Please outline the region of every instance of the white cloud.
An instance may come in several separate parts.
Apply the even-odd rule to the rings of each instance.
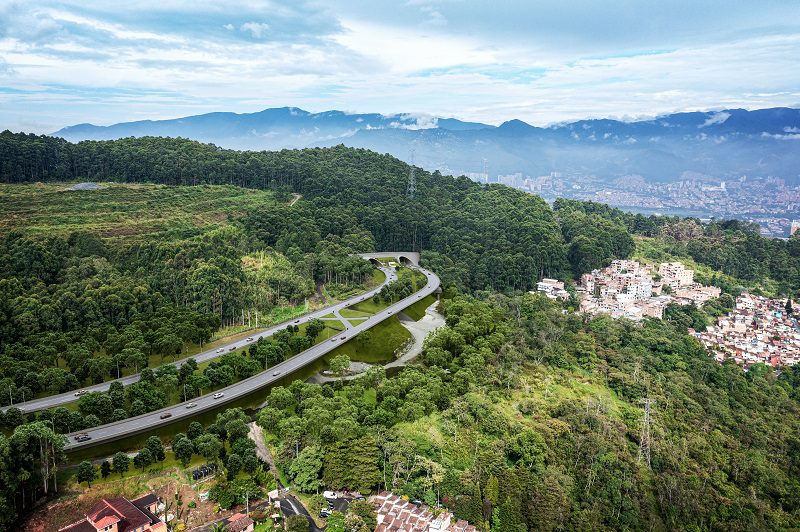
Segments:
[[[449,116],[497,124],[515,117],[537,125],[590,117],[650,117],[677,111],[800,105],[800,71],[796,68],[800,50],[800,31],[732,38],[717,42],[700,41],[637,54],[628,50],[609,57],[585,56],[548,43],[531,30],[529,38],[501,39],[488,31],[466,31],[458,18],[458,6],[414,0],[411,5],[399,5],[409,18],[357,17],[345,9],[312,38],[275,40],[274,32],[287,32],[276,11],[249,11],[238,19],[218,5],[200,35],[189,35],[182,24],[156,28],[148,19],[134,23],[123,17],[112,18],[62,2],[52,9],[48,0],[41,0],[34,9],[18,9],[11,18],[0,6],[0,73],[9,91],[0,95],[0,120],[6,128],[36,120],[48,131],[76,122],[112,123],[141,117],[163,118],[216,110],[244,112],[275,106],[295,106],[314,111],[333,109],[388,113],[416,112],[413,120],[397,120],[404,127],[432,127],[422,116]],[[447,25],[431,29],[424,17],[433,10],[447,17]],[[185,9],[186,3],[163,0],[169,9]],[[708,123],[721,123],[723,114],[710,115]]]
[[[731,115],[727,112],[718,112],[713,114],[708,118],[704,121],[705,122],[697,127],[701,128],[709,126],[721,124],[725,122]]]
[[[242,32],[250,33],[255,39],[260,39],[266,36],[270,27],[267,23],[251,22],[253,21],[244,23],[239,27]]]
[[[769,138],[779,140],[800,140],[800,134],[770,134],[766,132],[762,132],[762,138]]]

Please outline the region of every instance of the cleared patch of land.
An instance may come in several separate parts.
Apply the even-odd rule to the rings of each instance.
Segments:
[[[0,184],[0,231],[22,230],[27,233],[45,235],[58,234],[63,235],[78,231],[88,231],[106,238],[121,237],[139,239],[151,238],[172,239],[183,239],[229,224],[249,208],[275,204],[272,192],[225,185],[175,186],[140,184],[99,183],[101,188],[93,190],[70,190],[72,183],[32,184]]]

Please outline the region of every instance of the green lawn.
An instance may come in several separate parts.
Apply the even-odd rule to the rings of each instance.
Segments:
[[[415,321],[418,321],[424,317],[426,309],[437,300],[433,295],[429,295],[413,304],[402,311],[402,312]]]
[[[411,333],[402,326],[397,316],[392,316],[333,350],[324,357],[327,362],[339,354],[347,354],[351,360],[373,363],[390,361],[394,359],[394,351],[411,337]]]
[[[372,314],[362,311],[354,310],[351,308],[347,308],[340,311],[341,316],[345,318],[363,318],[371,316]]]

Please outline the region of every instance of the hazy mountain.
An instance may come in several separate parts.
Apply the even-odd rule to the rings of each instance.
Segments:
[[[781,177],[790,182],[800,182],[800,109],[778,108],[750,111],[738,109],[714,112],[677,113],[648,120],[629,122],[607,119],[585,120],[546,127],[536,127],[519,120],[511,120],[498,126],[423,115],[350,114],[339,111],[312,113],[296,108],[277,108],[249,114],[213,113],[170,120],[129,122],[104,127],[84,124],[64,128],[54,134],[72,141],[113,139],[129,136],[181,136],[236,149],[272,149],[343,144],[392,154],[407,161],[414,149],[416,165],[459,173],[481,171],[485,158],[492,174],[520,172],[530,175],[541,175],[553,171],[610,179],[637,174],[649,180],[676,180],[687,174],[719,179],[744,175]]]
[[[90,124],[81,124],[64,128],[53,134],[71,141],[90,140],[108,140],[132,136],[158,136],[183,137],[237,149],[275,149],[304,147],[329,140],[339,141],[352,135],[361,130],[412,129],[436,127],[461,131],[494,127],[485,124],[465,122],[450,118],[438,120],[430,116],[405,114],[395,115],[367,114],[352,114],[339,111],[312,113],[292,107],[266,109],[260,112],[243,114],[219,112],[167,120],[127,122],[108,126],[97,126]]]

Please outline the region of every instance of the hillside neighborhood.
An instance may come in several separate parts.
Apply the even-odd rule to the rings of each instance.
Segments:
[[[690,330],[690,333],[700,340],[719,362],[731,359],[745,368],[757,363],[764,363],[774,367],[795,365],[800,361],[800,327],[792,311],[791,301],[786,299],[772,299],[745,293],[737,297],[735,307],[729,314],[718,319],[717,324],[708,327],[706,331]]]
[[[720,287],[704,286],[694,281],[694,271],[686,268],[681,262],[671,262],[661,263],[657,268],[652,265],[644,265],[632,260],[614,260],[608,267],[583,274],[576,289],[576,294],[580,302],[579,311],[591,315],[603,313],[608,314],[615,318],[624,318],[639,321],[646,317],[661,319],[665,308],[672,303],[683,305],[695,304],[699,306],[712,299],[719,297],[721,293]],[[570,297],[563,282],[552,279],[544,279],[537,284],[537,290],[552,299],[566,300]]]

